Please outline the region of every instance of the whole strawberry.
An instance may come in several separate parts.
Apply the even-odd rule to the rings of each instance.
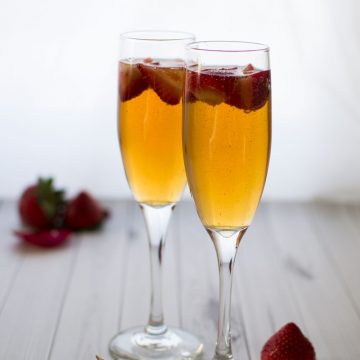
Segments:
[[[296,324],[293,323],[289,323],[284,326],[271,337],[269,339],[264,346],[261,353],[261,360],[315,360],[315,351],[311,343],[303,334]]]
[[[101,225],[102,221],[107,217],[108,213],[88,192],[82,191],[74,198],[68,202],[67,210],[66,215],[66,223],[67,227],[75,230],[79,230],[90,229],[95,228]]]
[[[48,228],[53,227],[58,228],[62,226],[63,220],[63,213],[65,208],[64,191],[55,189],[53,185],[53,179],[47,179],[39,178],[38,183],[28,187],[23,193],[20,198],[18,206],[20,217],[24,225],[38,229]]]

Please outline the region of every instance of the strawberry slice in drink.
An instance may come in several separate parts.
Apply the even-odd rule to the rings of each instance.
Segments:
[[[242,69],[244,70],[242,70],[244,74],[249,75],[247,74],[251,74],[256,71],[252,64],[248,64],[247,66]]]
[[[188,71],[187,75],[188,87],[188,91],[186,95],[187,101],[192,102],[198,100],[213,106],[223,103],[248,111],[254,111],[264,106],[269,97],[270,89],[270,71],[263,71],[256,69],[250,64],[243,68],[239,67],[209,68],[203,69],[199,72],[195,71]]]
[[[187,98],[191,101],[199,100],[213,106],[217,105],[225,101],[226,97],[226,73],[219,70],[208,68],[210,69],[204,69],[200,74],[195,71],[190,71],[187,76],[188,86],[190,90],[188,93]]]
[[[166,66],[162,66],[162,63],[158,62],[153,62],[149,63],[144,61],[144,64],[138,64],[139,69],[142,75],[146,80],[148,85],[152,88],[160,98],[163,101],[170,105],[175,105],[179,103],[182,96],[183,88],[184,75],[184,71],[183,67],[174,67]]]
[[[271,84],[270,81],[270,70],[262,71],[255,69],[250,65],[249,65],[243,69],[243,74],[246,76],[238,76],[232,77],[232,84],[229,84],[228,93],[226,103],[230,105],[246,111],[254,111],[264,106],[269,97]]]
[[[138,68],[138,64],[132,64],[121,62],[120,61],[119,80],[119,91],[120,99],[123,101],[129,100],[140,95],[140,94],[149,87]]]

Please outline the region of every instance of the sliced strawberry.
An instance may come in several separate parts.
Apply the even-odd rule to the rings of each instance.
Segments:
[[[37,232],[28,232],[14,231],[14,234],[23,240],[34,245],[42,247],[53,247],[58,246],[64,243],[69,237],[71,233],[68,229],[53,229],[49,230]]]
[[[269,339],[264,346],[261,353],[261,360],[315,360],[316,357],[314,348],[308,339],[303,334],[296,324],[292,323],[289,323],[284,326]]]
[[[200,101],[205,102],[210,105],[214,106],[224,102],[225,98],[225,94],[224,91],[219,90],[215,87],[207,87],[209,88],[199,86],[199,87],[195,88],[192,94],[196,99]]]
[[[146,64],[156,65],[156,66],[160,65],[160,62],[159,61],[155,61],[150,57],[148,57],[144,59],[143,60],[142,62]]]
[[[228,104],[247,111],[253,111],[263,107],[269,97],[271,84],[270,81],[270,71],[257,71],[247,69],[246,73],[253,72],[251,75],[243,76],[237,76],[233,77],[233,82],[232,87],[228,88],[228,96],[226,102]]]
[[[181,67],[175,67],[155,66],[159,62],[149,65],[144,63],[138,65],[140,71],[150,87],[153,88],[156,93],[160,98],[163,101],[170,105],[174,105],[178,104],[182,96],[184,77],[184,69]]]
[[[187,72],[188,92],[187,97],[190,101],[194,99],[207,103],[213,106],[217,105],[225,101],[226,97],[226,92],[227,74],[223,72],[210,69],[205,69],[201,72],[189,71]]]
[[[203,69],[199,72],[195,71],[187,71],[187,87],[186,100],[192,102],[196,100],[202,101],[214,106],[224,102],[230,105],[247,111],[251,111],[259,109],[265,104],[269,97],[270,91],[270,71],[261,71],[256,69],[250,64],[244,68],[238,67],[209,68]]]
[[[193,94],[191,91],[187,90],[186,92],[185,90],[184,97],[186,102],[190,102],[192,103],[196,101],[197,101],[197,99]]]
[[[253,73],[255,69],[252,64],[248,64],[245,68],[244,66],[243,73],[245,74],[249,74]]]
[[[148,88],[147,82],[144,79],[140,71],[139,72],[138,64],[131,64],[120,62],[119,71],[119,91],[120,99],[123,101],[129,100],[140,95],[142,92]]]

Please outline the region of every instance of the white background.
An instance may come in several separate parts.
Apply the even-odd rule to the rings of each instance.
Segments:
[[[104,0],[100,1],[86,0],[0,0],[0,198],[16,197],[24,186],[41,174],[55,176],[58,184],[67,188],[72,193],[83,187],[102,197],[130,196],[122,168],[116,135],[117,64],[118,34],[125,31],[145,28],[185,30],[195,33],[199,39],[232,39],[257,41],[270,44],[272,51],[273,101],[273,146],[270,170],[265,195],[267,199],[297,200],[319,199],[360,200],[360,2],[356,0],[318,0],[314,1],[266,0],[231,1],[187,0],[180,1],[160,0]]]

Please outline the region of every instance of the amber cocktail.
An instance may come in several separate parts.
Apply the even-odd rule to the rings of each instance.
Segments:
[[[269,48],[261,44],[225,41],[191,43],[188,47],[188,56],[186,72],[183,136],[183,144],[186,172],[189,185],[200,219],[208,232],[216,248],[220,277],[220,302],[218,324],[218,333],[214,359],[219,360],[233,359],[231,344],[230,319],[232,277],[238,246],[253,218],[261,197],[267,173],[270,151],[271,127],[271,89],[269,59]]]
[[[182,150],[182,97],[184,77],[184,63],[179,60],[167,60],[146,58],[133,60],[132,63],[120,62],[119,70],[120,74],[119,134],[122,156],[128,181],[136,200],[142,203],[154,206],[159,206],[177,202],[182,194],[186,181]]]
[[[147,325],[123,330],[113,338],[110,344],[110,353],[114,359],[132,359],[136,360],[157,359],[195,359],[202,355],[203,347],[201,342],[193,335],[177,328],[169,328],[164,321],[162,298],[162,273],[163,253],[167,228],[173,209],[180,198],[186,183],[182,146],[182,130],[183,94],[185,66],[185,45],[194,40],[193,36],[187,33],[154,31],[127,32],[121,36],[121,51],[119,65],[118,132],[123,163],[129,185],[135,198],[144,216],[148,234],[150,257],[150,280],[151,285],[150,304],[150,312]],[[129,261],[137,261],[136,258]]]

